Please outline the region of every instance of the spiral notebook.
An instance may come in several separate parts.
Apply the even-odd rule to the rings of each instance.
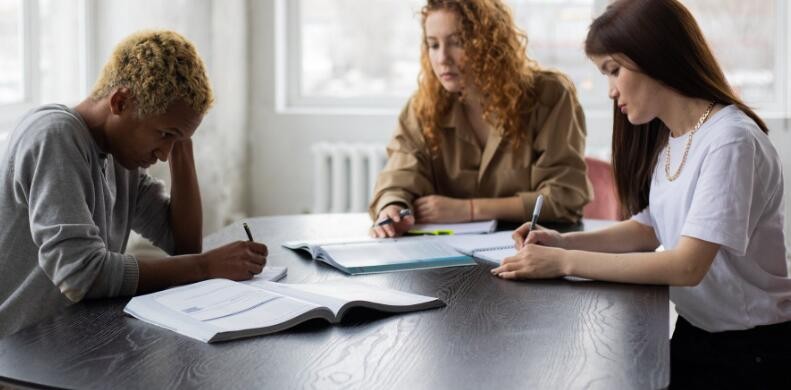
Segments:
[[[442,238],[446,243],[461,253],[483,260],[498,264],[505,258],[517,254],[512,237],[513,231],[504,231],[496,233],[488,234],[457,236],[449,236]]]
[[[517,254],[514,241],[512,237],[514,231],[504,231],[491,234],[460,236],[449,236],[442,238],[446,243],[458,251],[464,254],[499,266],[505,258],[513,256]],[[564,279],[571,281],[590,281],[591,279],[573,276],[565,276]]]

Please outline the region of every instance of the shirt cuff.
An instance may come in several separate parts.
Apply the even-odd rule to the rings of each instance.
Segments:
[[[139,266],[137,258],[135,256],[127,255],[123,255],[123,276],[122,285],[119,294],[121,296],[133,296],[137,291],[139,280]]]

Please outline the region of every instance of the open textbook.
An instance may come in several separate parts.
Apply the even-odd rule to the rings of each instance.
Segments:
[[[386,288],[345,281],[329,281],[312,284],[286,284],[270,282],[262,282],[252,286],[225,279],[213,279],[149,294],[135,297],[124,307],[124,312],[141,320],[208,343],[273,333],[289,328],[311,319],[324,319],[332,323],[338,323],[349,308],[364,307],[393,313],[415,311],[444,306],[444,302],[437,298],[403,292]]]
[[[434,236],[378,239],[363,237],[327,240],[313,240],[291,241],[282,244],[285,248],[308,251],[313,259],[322,261],[348,274],[360,274],[442,267],[463,266],[476,264],[472,257],[459,253],[441,240],[436,240]]]

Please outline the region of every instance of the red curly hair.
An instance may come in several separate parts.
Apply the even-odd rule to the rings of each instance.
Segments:
[[[429,13],[439,10],[455,12],[459,19],[458,29],[467,60],[464,71],[482,94],[484,119],[502,129],[502,136],[511,142],[514,148],[518,148],[526,135],[520,131],[524,117],[523,107],[534,108],[535,94],[533,87],[534,75],[541,67],[526,55],[527,36],[515,24],[509,8],[499,0],[429,0],[421,11],[423,31],[423,42],[421,46],[421,67],[417,93],[414,98],[414,109],[433,156],[439,154],[440,121],[450,110],[455,100],[463,99],[463,93],[452,93],[445,90],[434,73],[430,63],[426,38],[425,23]]]

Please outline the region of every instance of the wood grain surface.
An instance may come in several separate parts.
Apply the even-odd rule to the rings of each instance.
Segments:
[[[440,297],[448,304],[443,308],[394,316],[365,309],[353,309],[341,323],[333,326],[317,319],[280,333],[209,345],[123,315],[122,310],[128,299],[87,301],[70,307],[65,313],[0,340],[0,381],[17,386],[81,388],[160,388],[377,389],[472,389],[659,388],[667,386],[669,378],[668,289],[664,286],[642,286],[596,282],[572,282],[561,280],[510,282],[491,277],[488,265],[366,275],[350,277],[326,265],[280,246],[283,241],[304,238],[326,238],[365,234],[370,223],[365,214],[264,217],[247,220],[256,239],[269,245],[269,264],[289,266],[285,284],[349,278],[360,282]],[[240,222],[205,238],[205,249],[246,238]]]

